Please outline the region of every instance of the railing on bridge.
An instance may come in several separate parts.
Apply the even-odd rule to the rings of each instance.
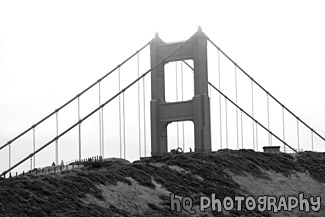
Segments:
[[[147,141],[150,141],[148,130],[150,123],[146,117],[149,110],[149,101],[150,97],[147,91],[149,87],[145,80],[154,68],[159,66],[165,60],[184,46],[185,42],[150,69],[149,63],[140,65],[140,53],[144,51],[150,43],[148,43],[112,70],[48,115],[0,147],[0,154],[8,156],[8,168],[3,171],[1,176],[5,176],[9,172],[14,170],[19,171],[19,166],[24,165],[20,171],[28,169],[27,163],[30,158],[30,170],[37,168],[36,161],[36,155],[54,143],[54,161],[58,164],[62,158],[59,153],[64,148],[71,153],[71,149],[66,148],[71,141],[66,142],[62,148],[62,137],[75,130],[74,138],[77,142],[78,156],[66,152],[65,156],[73,155],[68,160],[81,159],[85,157],[82,151],[85,147],[85,143],[91,143],[85,139],[86,132],[84,122],[98,114],[97,120],[91,119],[98,128],[97,134],[99,149],[89,146],[95,153],[89,155],[99,155],[104,158],[111,150],[113,145],[119,144],[119,151],[114,153],[121,158],[127,158],[127,142],[126,127],[130,127],[130,133],[138,138],[132,140],[133,156],[136,149],[138,154],[135,158],[148,155]],[[248,148],[260,151],[263,145],[270,145],[282,143],[284,152],[290,150],[295,152],[302,149],[314,151],[316,135],[319,142],[325,142],[324,138],[271,94],[250,76],[211,40],[207,38],[210,43],[209,53],[212,57],[208,60],[215,64],[209,68],[209,94],[211,101],[212,142],[214,150],[221,148]],[[31,138],[32,152],[18,159],[13,163],[13,148],[17,141],[28,134]],[[55,124],[53,137],[42,143],[37,140],[37,136],[42,137],[40,126],[51,119]],[[221,89],[221,74],[224,67],[221,58],[228,62],[228,69],[233,69],[233,83]],[[61,127],[65,119],[61,117],[62,111],[74,103],[76,116],[66,128]],[[84,101],[82,97],[92,91],[96,94],[90,100],[96,99],[94,108],[88,109],[89,111],[82,115],[82,109],[87,110],[80,104]],[[281,112],[275,112],[281,116],[281,121],[274,121],[277,127],[271,127],[272,119],[272,110],[270,106],[270,99],[280,107]],[[289,118],[288,114],[296,120],[296,136],[288,127],[293,127],[287,123]],[[310,145],[306,145],[306,137],[301,135],[302,126],[309,130],[310,136]],[[239,90],[240,83],[248,78],[248,90]],[[181,64],[181,70],[183,75],[183,65],[193,68],[186,60],[176,64],[176,79],[177,77],[177,64]],[[115,137],[108,141],[106,134],[110,129]],[[126,92],[130,95],[132,103],[126,106]],[[261,95],[260,90],[266,99],[266,104],[262,104]],[[132,112],[129,119],[126,118],[126,110]],[[185,151],[184,142],[184,124],[181,133],[183,133],[183,148]],[[238,71],[242,72],[242,80],[239,79]],[[4,158],[1,158],[1,165],[5,165]],[[243,95],[247,96],[238,97],[238,91]],[[224,77],[231,74],[228,70],[227,75],[223,72]],[[131,63],[129,69],[124,65]],[[51,160],[45,160],[49,166]],[[104,88],[105,81],[109,86]],[[262,106],[266,111],[262,114]],[[125,123],[133,119],[131,124]],[[176,80],[176,92],[178,91],[177,82]],[[217,81],[217,87],[212,81]],[[107,105],[113,106],[110,110]],[[125,79],[123,83],[122,72]],[[213,54],[218,55],[213,58]],[[105,106],[108,111],[104,111]],[[105,118],[110,115],[110,119]],[[89,129],[92,133],[94,129]],[[274,139],[278,142],[274,144]],[[183,85],[181,96],[183,94]],[[43,144],[37,147],[39,143]]]

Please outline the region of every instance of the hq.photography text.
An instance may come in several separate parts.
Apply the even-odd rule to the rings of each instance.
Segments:
[[[200,212],[206,212],[207,210],[211,210],[219,212],[226,211],[234,210],[241,211],[245,207],[248,211],[257,210],[261,212],[270,211],[276,213],[280,211],[286,211],[290,212],[294,210],[298,210],[306,213],[319,211],[321,208],[321,200],[320,196],[306,198],[302,192],[296,196],[283,196],[277,197],[269,195],[260,196],[256,198],[251,196],[240,196],[232,197],[226,196],[223,200],[216,198],[216,194],[212,194],[211,197],[205,196],[200,196],[199,207]],[[182,197],[174,194],[170,194],[170,209],[178,213],[183,210],[191,214],[195,214],[196,210],[194,209],[193,200],[191,197]]]

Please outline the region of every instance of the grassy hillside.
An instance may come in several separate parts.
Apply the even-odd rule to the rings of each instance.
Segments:
[[[249,150],[222,150],[212,153],[191,153],[160,156],[130,163],[124,161],[86,162],[84,169],[65,171],[60,174],[27,175],[0,180],[0,216],[154,216],[190,216],[189,212],[183,211],[178,213],[170,210],[170,194],[193,198],[193,208],[196,212],[195,216],[274,216],[271,211],[261,212],[257,209],[249,211],[243,205],[243,210],[239,211],[233,210],[220,212],[208,210],[204,212],[199,211],[200,196],[211,196],[214,192],[216,196],[222,200],[226,197],[272,195],[278,197],[282,195],[289,196],[303,192],[308,196],[322,196],[322,203],[320,211],[307,213],[296,210],[292,212],[278,212],[276,216],[325,216],[325,153],[304,152],[296,155],[259,153]]]

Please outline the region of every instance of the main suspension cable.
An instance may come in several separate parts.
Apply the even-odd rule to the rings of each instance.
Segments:
[[[268,127],[266,127],[259,122],[250,115],[244,110],[240,107],[234,102],[223,93],[219,90],[212,84],[209,81],[209,85],[217,91],[230,102],[234,105],[243,113],[251,119],[252,119],[259,125],[264,129],[267,131],[273,136],[295,152],[297,152],[297,150],[296,150],[289,145],[276,135],[271,131],[266,128]]]
[[[240,71],[246,75],[249,79],[253,80],[254,83],[259,87],[266,93],[274,100],[279,104],[284,107],[284,109],[290,113],[290,114],[296,118],[298,118],[298,116],[294,114],[291,110],[286,107],[276,98],[271,94],[261,85],[255,80],[245,71],[239,66],[238,67],[237,63],[233,60],[219,47],[208,37],[206,36],[208,41],[216,48],[218,49],[218,52],[220,52],[231,62],[240,69]],[[312,131],[319,137],[324,141],[325,141],[325,138],[317,132],[312,129],[309,125],[300,119],[299,120],[299,121]]]
[[[74,97],[72,98],[64,104],[42,119],[36,123],[32,125],[32,126],[21,133],[17,135],[17,136],[10,140],[0,147],[0,150],[9,145],[13,142],[19,138],[24,135],[35,127],[37,126],[52,116],[65,107],[78,98],[86,92],[93,87],[99,82],[107,77],[123,65],[131,59],[138,53],[142,51],[144,49],[149,45],[151,41],[150,41],[147,43],[142,47],[130,56],[123,61],[123,62],[118,65],[113,69],[107,73],[95,82],[82,91]]]
[[[18,166],[27,160],[31,157],[35,155],[39,152],[64,135],[75,127],[82,122],[87,119],[95,113],[100,109],[107,105],[109,103],[131,87],[141,79],[145,77],[148,74],[154,69],[158,67],[159,65],[163,64],[166,59],[167,59],[175,53],[185,45],[191,38],[182,43],[182,44],[158,63],[154,66],[141,75],[140,77],[136,79],[128,85],[123,89],[113,96],[99,107],[95,109],[87,115],[85,116],[76,123],[71,126],[70,127],[48,142],[35,151],[35,153],[32,153],[18,162],[7,170],[3,172],[0,176],[4,176],[10,171]]]

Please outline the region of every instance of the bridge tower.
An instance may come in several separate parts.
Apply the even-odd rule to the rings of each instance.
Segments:
[[[166,43],[161,40],[157,34],[150,44],[151,62],[151,68],[162,61],[164,62],[152,70],[151,75],[151,96],[152,96],[150,108],[151,108],[151,152],[152,156],[162,154],[167,152],[167,125],[172,122],[183,121],[192,121],[194,124],[195,148],[195,152],[207,152],[211,151],[211,136],[210,113],[210,100],[208,94],[207,47],[207,38],[199,26],[198,30],[180,49],[164,61],[166,57],[182,45],[183,42],[171,43]],[[165,99],[165,73],[164,68],[166,63],[184,60],[193,60],[194,64],[194,96],[191,100],[179,102],[166,103]]]

